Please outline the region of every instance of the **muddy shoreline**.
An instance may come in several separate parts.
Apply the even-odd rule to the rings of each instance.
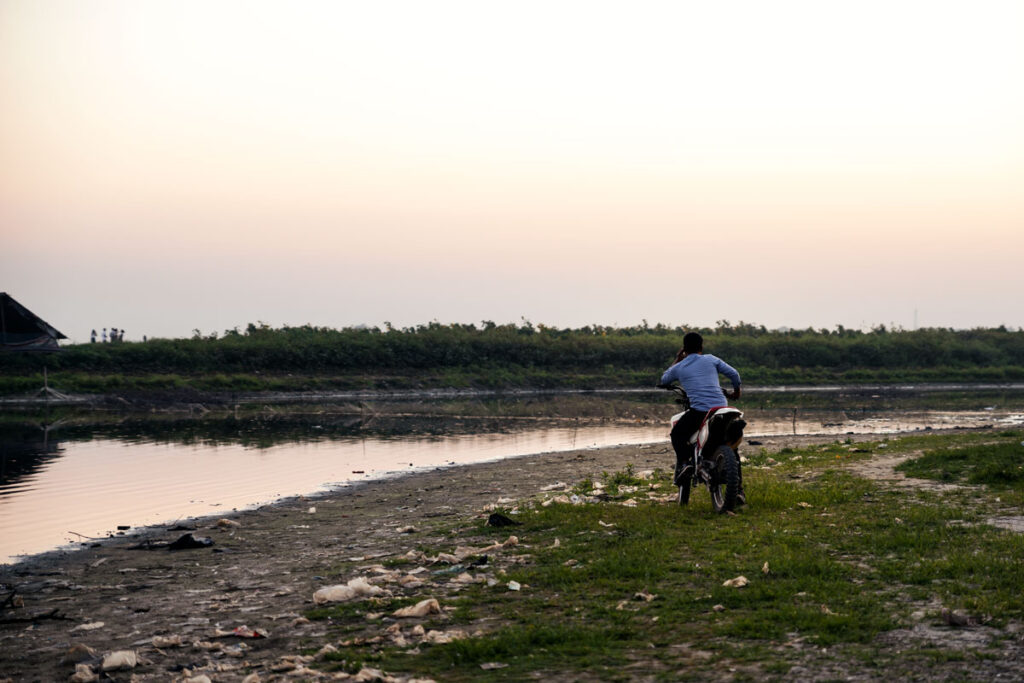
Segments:
[[[323,623],[305,621],[301,615],[313,607],[312,594],[323,586],[348,581],[345,567],[401,555],[412,549],[451,550],[440,526],[479,524],[486,506],[504,498],[523,499],[537,495],[543,487],[559,481],[572,483],[631,465],[639,470],[669,467],[672,457],[668,443],[537,454],[472,465],[455,466],[362,483],[312,497],[294,498],[220,518],[193,519],[193,536],[213,539],[212,547],[178,551],[130,549],[146,542],[170,542],[189,532],[158,527],[135,530],[76,551],[53,551],[0,567],[1,597],[15,592],[20,608],[4,608],[0,634],[0,671],[14,681],[67,681],[75,666],[61,661],[68,649],[79,642],[100,654],[131,649],[146,661],[131,672],[138,680],[169,680],[186,671],[221,667],[213,681],[240,681],[254,672],[263,680],[277,680],[274,670],[284,658],[328,644]],[[776,437],[760,439],[767,450],[834,440],[830,437]],[[197,652],[194,648],[155,648],[153,637],[180,637],[183,642],[213,643],[214,650]],[[268,637],[254,640],[219,635],[241,626],[265,631]],[[112,680],[128,680],[129,672],[112,672]],[[226,659],[221,646],[245,657]]]

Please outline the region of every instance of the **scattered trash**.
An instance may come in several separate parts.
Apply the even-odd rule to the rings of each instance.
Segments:
[[[942,619],[947,625],[955,627],[960,627],[977,625],[978,620],[970,617],[961,610],[951,610],[948,608],[942,608],[940,615]]]
[[[583,503],[583,499],[579,495],[573,494],[569,499],[572,505],[579,505]]]
[[[521,591],[521,584],[513,580],[510,580],[507,585],[508,589],[511,591]]]
[[[551,549],[559,548],[561,544],[559,538],[556,538],[550,547]]]
[[[505,505],[512,505],[516,503],[515,499],[507,497],[500,497],[495,503],[500,506]]]
[[[96,658],[96,651],[92,648],[82,643],[75,643],[68,649],[63,657],[60,661],[61,664],[76,664]]]
[[[382,588],[370,584],[362,577],[358,577],[343,585],[335,585],[319,589],[313,595],[314,604],[320,605],[335,602],[344,602],[359,597],[369,597],[379,595],[385,592]]]
[[[427,632],[423,638],[423,643],[434,644],[442,644],[449,643],[453,641],[468,638],[467,634],[463,631],[456,629],[444,632],[433,630]]]
[[[333,645],[328,643],[321,648],[314,656],[318,659],[321,659],[325,657],[330,654],[338,653],[338,648]]]
[[[216,527],[223,528],[234,528],[241,527],[241,524],[237,521],[225,518],[222,518],[216,522]]]
[[[212,546],[214,543],[212,539],[208,537],[195,537],[190,533],[186,533],[173,542],[166,547],[171,551],[178,550],[206,548]]]
[[[749,580],[744,576],[741,575],[732,579],[723,582],[723,587],[741,588],[749,584]]]
[[[598,520],[598,524],[603,527],[607,528],[611,528],[615,527],[615,523],[606,523],[601,520]]]
[[[820,604],[820,610],[822,614],[830,616],[840,616],[834,612],[824,604]]]
[[[415,533],[419,530],[415,526],[411,526],[400,527],[396,529],[396,533],[401,534],[408,534]]]
[[[768,561],[765,561],[761,569],[762,573],[766,575],[770,573],[770,569]]]
[[[426,583],[417,577],[410,574],[408,574],[399,579],[398,583],[404,588],[413,589],[423,586]]]
[[[495,670],[505,668],[507,668],[509,665],[505,663],[492,662],[481,663],[480,668],[483,670]]]
[[[97,560],[89,565],[92,568],[96,568],[107,562],[110,558],[105,557]]]
[[[721,604],[717,604],[712,607],[713,612],[721,612],[725,611],[726,608]]]
[[[114,651],[103,658],[101,669],[105,672],[136,668],[140,662],[136,652],[132,650]]]
[[[119,531],[123,531],[130,530],[132,526],[128,525],[117,525],[116,529]]]
[[[269,635],[267,632],[261,629],[251,629],[244,625],[237,627],[231,631],[229,635],[236,637],[254,639],[260,639],[265,638]]]
[[[88,664],[80,663],[75,666],[75,673],[68,679],[72,683],[92,683],[99,680],[98,676]]]
[[[554,490],[564,491],[569,486],[564,482],[557,482],[557,483],[541,487],[540,491],[543,492],[556,491]]]
[[[500,513],[490,513],[487,523],[487,526],[496,527],[500,527],[517,526],[522,524],[521,522],[515,521]]]
[[[634,594],[633,599],[642,601],[649,602],[653,601],[657,596],[646,591],[646,589],[641,591]]]
[[[103,622],[92,622],[90,623],[80,624],[71,629],[72,632],[81,631],[91,631],[99,629],[104,627],[105,623]]]
[[[310,514],[314,514],[317,512],[317,508],[314,506],[312,506],[308,508],[307,513]]]
[[[803,508],[809,508],[813,507],[811,504],[803,501],[797,503],[797,506]]]
[[[155,636],[150,640],[153,647],[157,648],[182,647],[186,645],[181,636],[179,635],[173,635],[169,636]]]
[[[621,505],[628,507],[637,507],[638,503],[635,499],[630,498],[621,502]]]
[[[399,618],[422,617],[432,614],[437,614],[441,613],[441,608],[439,603],[435,598],[430,598],[421,601],[415,605],[397,610],[392,615]]]
[[[203,674],[185,679],[185,683],[212,683],[212,681],[209,677]]]

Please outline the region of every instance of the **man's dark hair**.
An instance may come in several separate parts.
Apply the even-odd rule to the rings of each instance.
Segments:
[[[683,350],[688,353],[698,353],[702,351],[703,347],[703,338],[699,333],[691,332],[685,335],[683,339]]]

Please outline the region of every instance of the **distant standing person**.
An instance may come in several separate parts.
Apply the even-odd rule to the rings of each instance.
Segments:
[[[660,384],[666,386],[677,380],[689,398],[690,408],[673,428],[670,437],[676,456],[675,482],[678,486],[678,476],[690,456],[692,449],[687,444],[690,438],[700,427],[710,409],[728,405],[726,393],[720,387],[719,372],[730,379],[734,390],[727,396],[736,401],[741,395],[741,377],[734,368],[715,356],[703,353],[703,337],[695,331],[684,335],[683,347],[677,354],[674,364],[667,369],[661,377]]]
[[[94,328],[91,332],[90,342],[92,343],[96,343],[97,339],[97,333],[95,329]]]
[[[102,343],[107,343],[108,339],[107,330],[107,328],[102,328]]]

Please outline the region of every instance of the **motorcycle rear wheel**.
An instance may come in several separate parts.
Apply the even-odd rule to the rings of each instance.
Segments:
[[[712,477],[709,486],[712,505],[715,512],[722,513],[733,510],[736,505],[739,488],[739,465],[737,455],[730,447],[724,445],[717,448],[712,459]]]

